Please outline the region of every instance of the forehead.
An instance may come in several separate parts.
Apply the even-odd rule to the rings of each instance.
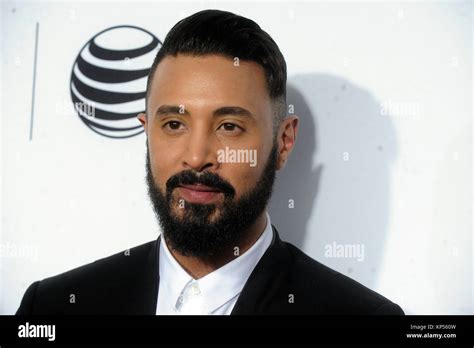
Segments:
[[[270,106],[270,101],[263,67],[255,62],[238,60],[218,55],[199,56],[178,54],[177,56],[166,56],[158,65],[153,78],[149,95],[149,107],[152,111],[163,103],[175,103],[199,107],[212,104],[241,105],[260,112]]]

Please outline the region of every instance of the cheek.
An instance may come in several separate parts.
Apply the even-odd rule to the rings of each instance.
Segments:
[[[247,163],[225,163],[219,173],[223,177],[227,179],[233,186],[235,188],[237,197],[240,197],[250,190],[255,188],[255,186],[262,175],[271,150],[271,144],[264,143],[260,140],[265,138],[263,136],[255,139],[251,144],[247,143],[245,146],[239,147],[253,150],[253,153],[246,157]]]
[[[151,165],[153,175],[156,183],[160,189],[165,190],[166,182],[176,171],[172,171],[176,166],[178,155],[173,149],[173,148],[161,146],[159,143],[155,142],[156,143],[150,142],[149,145],[150,165]]]
[[[227,164],[222,170],[220,174],[230,182],[235,189],[237,198],[239,198],[250,190],[253,189],[261,176],[263,171],[263,164],[257,156],[257,164],[255,167],[251,167],[248,163],[231,164]]]

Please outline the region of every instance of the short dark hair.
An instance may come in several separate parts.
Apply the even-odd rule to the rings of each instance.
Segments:
[[[261,65],[264,69],[269,94],[274,106],[274,126],[278,126],[286,115],[286,92],[287,70],[285,60],[277,44],[258,24],[249,19],[230,12],[215,10],[203,10],[181,20],[170,30],[156,56],[149,72],[147,86],[147,104],[154,73],[158,65],[162,59],[168,55],[175,56],[179,54],[187,54],[201,56],[215,54],[226,56],[232,59],[237,58],[243,61],[252,61]]]

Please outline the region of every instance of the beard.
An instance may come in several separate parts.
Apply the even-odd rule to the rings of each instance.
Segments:
[[[236,199],[236,191],[231,184],[217,174],[205,171],[200,173],[193,170],[185,170],[170,177],[166,183],[166,192],[162,192],[155,183],[151,169],[148,145],[146,159],[146,178],[149,196],[166,242],[168,246],[186,256],[201,257],[216,256],[238,246],[240,241],[244,240],[249,228],[265,210],[271,195],[275,177],[277,162],[277,143],[275,142],[262,174],[255,186]],[[214,204],[202,204],[176,201],[173,191],[181,185],[195,185],[202,184],[218,190],[223,193],[224,199],[222,203]],[[173,208],[178,209],[180,214],[176,213]]]

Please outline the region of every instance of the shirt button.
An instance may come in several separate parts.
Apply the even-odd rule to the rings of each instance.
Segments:
[[[198,295],[200,294],[200,290],[198,284],[193,284],[191,288],[192,292],[194,295]]]

